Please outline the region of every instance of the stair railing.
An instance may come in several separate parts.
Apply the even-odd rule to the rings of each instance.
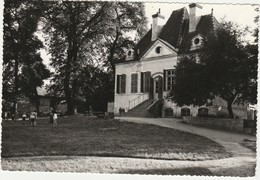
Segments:
[[[127,110],[130,110],[134,108],[135,107],[149,98],[146,94],[142,94],[132,100],[129,100],[129,109]]]

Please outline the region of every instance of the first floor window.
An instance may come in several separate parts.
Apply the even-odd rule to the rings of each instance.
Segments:
[[[131,74],[131,93],[137,93],[138,78],[138,74]]]
[[[164,89],[167,91],[172,90],[172,88],[174,80],[174,69],[169,69],[171,70],[164,70],[164,87],[165,85]]]
[[[118,94],[125,93],[126,89],[126,75],[124,74],[120,75],[117,75],[117,92]]]

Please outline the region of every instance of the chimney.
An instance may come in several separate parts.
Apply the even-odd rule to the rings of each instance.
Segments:
[[[194,32],[196,29],[197,24],[199,19],[196,15],[196,9],[198,8],[202,9],[202,6],[198,4],[194,3],[190,4],[189,5],[190,11],[189,26],[189,32]]]
[[[159,18],[164,19],[165,17],[160,14],[160,8],[159,10],[156,14],[152,15],[153,20],[152,29],[152,34],[151,41],[157,40],[156,39],[158,35],[158,20]]]

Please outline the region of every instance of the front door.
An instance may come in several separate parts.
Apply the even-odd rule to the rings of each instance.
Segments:
[[[154,99],[162,99],[163,95],[163,78],[160,76],[156,76],[154,79]]]

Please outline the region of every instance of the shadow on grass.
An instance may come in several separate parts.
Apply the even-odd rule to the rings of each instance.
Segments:
[[[209,169],[200,167],[189,167],[189,168],[171,169],[166,169],[168,168],[162,169],[134,169],[126,171],[119,172],[119,173],[126,174],[133,174],[150,175],[198,175],[211,176],[213,175],[211,171]]]

